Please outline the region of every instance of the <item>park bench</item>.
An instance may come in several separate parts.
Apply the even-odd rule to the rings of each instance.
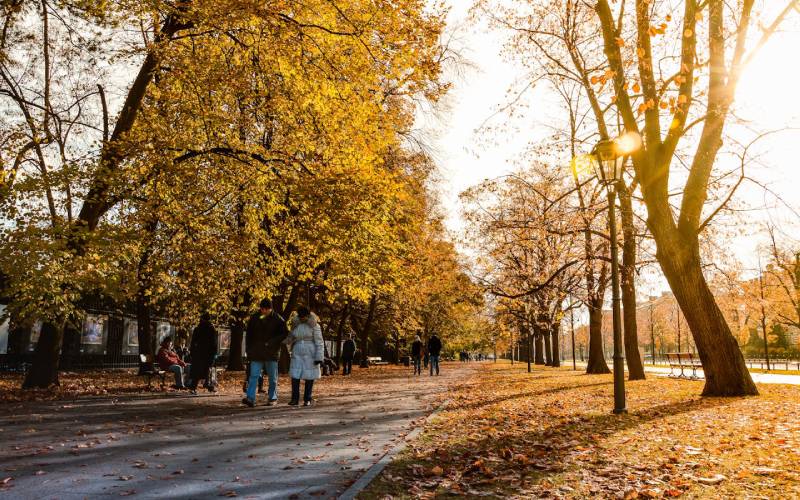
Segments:
[[[667,353],[666,355],[670,370],[670,377],[693,379],[699,379],[697,373],[697,369],[703,367],[700,359],[690,352],[683,353]],[[693,371],[691,376],[687,375],[685,370],[690,369]],[[676,373],[676,369],[680,369],[680,373]]]
[[[388,365],[388,361],[383,361],[381,357],[367,357],[368,363],[370,365]]]
[[[163,390],[165,386],[165,380],[166,372],[160,369],[156,363],[152,354],[140,354],[139,357],[140,360],[139,375],[146,378],[148,385],[148,389],[152,387],[152,382],[153,378],[158,377],[160,380],[160,386]]]

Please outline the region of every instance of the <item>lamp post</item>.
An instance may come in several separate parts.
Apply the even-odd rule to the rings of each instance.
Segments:
[[[614,404],[614,414],[627,413],[624,380],[624,354],[622,350],[622,339],[619,279],[618,248],[617,241],[616,211],[615,206],[619,185],[622,180],[625,163],[627,156],[637,149],[640,143],[640,137],[635,134],[626,134],[614,140],[602,140],[597,144],[592,152],[596,159],[596,171],[598,179],[607,187],[608,193],[612,287],[613,354]]]

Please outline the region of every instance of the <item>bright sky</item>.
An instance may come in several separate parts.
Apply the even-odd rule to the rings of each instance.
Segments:
[[[418,124],[428,138],[444,178],[442,198],[448,214],[448,227],[456,233],[462,226],[458,193],[486,179],[498,176],[514,168],[528,143],[547,134],[547,117],[556,111],[558,99],[540,88],[527,92],[521,103],[514,106],[514,116],[498,111],[506,107],[526,84],[522,68],[501,53],[506,34],[481,25],[469,25],[467,16],[471,0],[448,0],[451,6],[450,29],[458,33],[456,45],[471,65],[458,71],[448,70],[447,76],[455,82],[443,111],[436,117],[421,112]],[[800,103],[799,95],[800,65],[796,63],[800,45],[800,31],[777,34],[748,68],[741,82],[737,100],[737,117],[750,121],[747,127],[761,131],[792,127],[799,129],[772,135],[756,149],[759,161],[749,172],[800,212],[800,202],[796,197],[800,183]],[[748,220],[800,220],[762,188],[749,185],[741,188],[740,197],[753,206],[769,205],[772,210],[747,215]],[[749,230],[731,245],[735,252],[747,267],[756,267],[755,253],[756,241]],[[743,127],[729,128],[729,133],[743,142],[754,135]],[[502,131],[490,127],[502,126]]]

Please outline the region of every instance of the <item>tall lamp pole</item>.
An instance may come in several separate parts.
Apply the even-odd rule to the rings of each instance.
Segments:
[[[625,391],[624,368],[624,358],[622,338],[619,278],[618,248],[615,204],[627,157],[639,147],[641,140],[637,134],[627,133],[613,140],[602,140],[597,144],[592,152],[598,162],[596,168],[598,179],[607,187],[609,210],[610,247],[612,283],[613,354],[614,406],[613,413],[618,414],[627,413]]]

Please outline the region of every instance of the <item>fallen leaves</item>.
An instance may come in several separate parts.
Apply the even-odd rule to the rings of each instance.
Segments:
[[[531,376],[522,366],[481,365],[482,374],[451,385],[446,409],[427,423],[424,431],[379,477],[366,492],[366,497],[435,497],[453,494],[475,497],[652,498],[702,497],[719,490],[721,497],[736,497],[746,490],[750,496],[772,496],[778,483],[786,497],[800,497],[800,459],[800,389],[793,387],[767,386],[759,398],[698,398],[702,383],[657,378],[628,384],[629,415],[613,416],[609,411],[613,393],[610,376],[590,376],[561,369],[540,369]]]

